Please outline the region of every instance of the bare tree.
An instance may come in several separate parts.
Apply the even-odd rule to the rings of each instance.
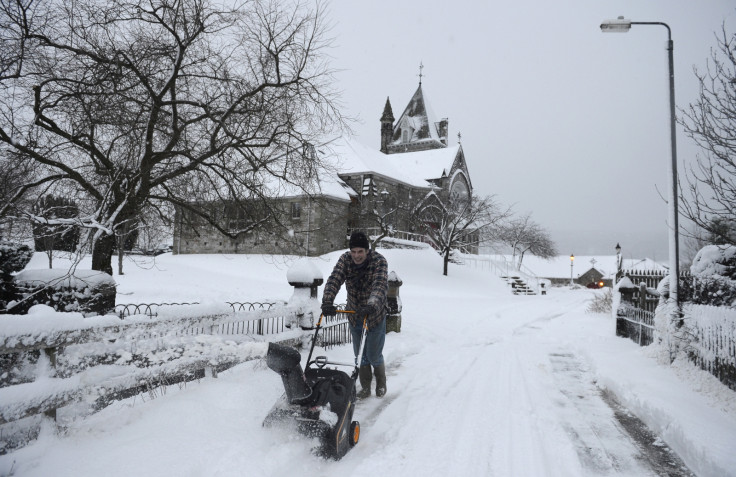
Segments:
[[[503,225],[500,229],[498,237],[499,241],[511,247],[513,251],[513,258],[518,271],[521,268],[524,256],[527,253],[546,259],[553,258],[558,254],[554,243],[551,239],[548,232],[531,219],[531,214],[528,214],[514,219]]]
[[[30,232],[25,219],[18,221],[18,209],[33,207],[33,198],[26,198],[19,200],[15,197],[21,185],[32,181],[34,176],[34,165],[4,148],[0,148],[0,239],[8,239],[17,238],[17,229],[21,228]]]
[[[31,161],[38,167],[36,179],[23,183],[0,213],[38,189],[73,197],[82,210],[74,222],[90,230],[93,268],[111,273],[116,237],[124,226],[136,227],[144,209],[183,211],[230,237],[268,223],[280,226],[271,198],[286,186],[301,187],[319,161],[315,154],[303,154],[306,147],[343,124],[323,50],[328,46],[322,6],[264,0],[245,1],[228,9],[205,0],[96,0],[53,2],[30,0],[6,0],[0,11],[0,45],[0,144]],[[249,219],[241,230],[225,226],[213,205],[225,200]]]
[[[510,209],[504,209],[493,197],[465,196],[452,195],[443,201],[437,194],[433,193],[415,209],[416,223],[429,239],[431,244],[443,258],[443,275],[447,275],[449,261],[454,250],[467,251],[481,244],[492,240],[495,235],[495,228],[510,216]]]
[[[697,157],[697,163],[687,171],[686,182],[681,191],[681,213],[698,227],[704,230],[713,243],[736,245],[736,34],[727,33],[725,23],[717,37],[717,49],[712,49],[705,73],[694,70],[700,86],[699,98],[684,111],[680,121],[686,132],[703,150]]]

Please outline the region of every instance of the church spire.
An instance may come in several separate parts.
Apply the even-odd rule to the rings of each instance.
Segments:
[[[380,120],[381,124],[381,146],[380,150],[385,154],[388,154],[388,146],[392,140],[394,118],[391,105],[388,97]]]
[[[393,122],[395,118],[394,117],[392,111],[392,106],[391,106],[389,98],[387,96],[387,101],[386,101],[382,116],[380,120],[381,122],[388,121]]]

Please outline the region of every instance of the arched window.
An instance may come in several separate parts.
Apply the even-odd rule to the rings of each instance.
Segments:
[[[470,195],[470,191],[465,179],[462,175],[458,175],[453,182],[450,189],[450,195],[453,200],[468,200]]]

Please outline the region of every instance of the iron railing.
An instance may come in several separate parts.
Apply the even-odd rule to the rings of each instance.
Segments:
[[[654,338],[654,313],[643,309],[628,305],[621,305],[617,311],[617,316],[616,335],[629,338],[641,346],[646,346],[652,343]]]
[[[144,314],[150,317],[157,316],[158,314],[158,308],[164,306],[173,306],[196,305],[200,303],[196,302],[192,302],[190,303],[184,302],[182,303],[152,303],[130,304],[119,304],[115,306],[116,314],[122,319],[126,316],[141,314]]]
[[[266,310],[270,310],[272,306],[273,306],[277,303],[273,302],[226,302],[235,312],[244,311]]]

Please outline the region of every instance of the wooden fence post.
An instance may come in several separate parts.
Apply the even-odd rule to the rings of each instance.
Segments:
[[[55,377],[56,375],[57,356],[58,352],[58,348],[54,347],[54,348],[43,348],[43,354],[48,358],[50,367],[49,377]],[[57,412],[56,408],[43,412],[45,416],[52,419],[56,422],[57,416]]]

